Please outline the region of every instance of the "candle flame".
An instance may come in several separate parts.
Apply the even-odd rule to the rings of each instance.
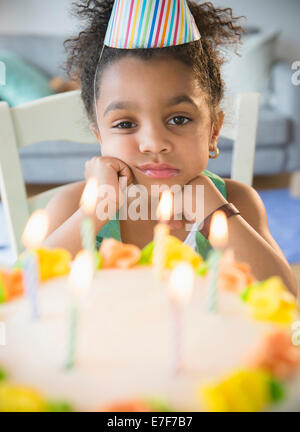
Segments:
[[[194,270],[191,264],[185,262],[181,262],[174,267],[170,276],[169,283],[169,294],[173,301],[174,301],[178,304],[186,304],[190,300],[194,286]]]
[[[164,190],[163,192],[157,208],[157,217],[162,221],[166,221],[170,220],[172,212],[173,202],[173,198],[172,193],[168,190]]]
[[[80,205],[85,213],[90,214],[94,212],[97,201],[98,193],[98,183],[96,178],[90,178],[87,182],[81,197],[80,204]]]
[[[215,248],[221,249],[225,247],[228,241],[228,223],[227,218],[224,212],[222,211],[217,211],[213,214],[210,227],[209,238],[209,240],[212,246]]]
[[[83,297],[87,292],[87,290],[91,283],[93,279],[94,273],[94,261],[91,252],[85,250],[81,250],[76,256],[72,264],[71,270],[68,279],[68,284],[73,294],[78,298]]]
[[[24,231],[22,235],[22,242],[26,248],[37,248],[42,243],[46,236],[48,231],[49,225],[49,220],[47,212],[43,209],[39,209],[33,212],[28,221],[25,227]]]

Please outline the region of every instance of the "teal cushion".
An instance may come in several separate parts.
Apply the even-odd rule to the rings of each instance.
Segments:
[[[5,81],[6,81],[5,85],[0,85],[0,100],[6,101],[12,107],[31,101],[54,94],[56,92],[49,87],[49,77],[39,70],[25,62],[24,60],[11,51],[5,50],[0,50],[0,61],[4,63],[6,71]]]

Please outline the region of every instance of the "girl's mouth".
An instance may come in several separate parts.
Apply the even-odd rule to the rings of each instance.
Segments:
[[[172,169],[156,170],[148,170],[150,169],[144,170],[140,170],[139,168],[139,171],[143,173],[145,175],[151,178],[168,178],[173,177],[179,174],[179,170]]]
[[[176,168],[166,164],[146,164],[146,165],[138,167],[137,168],[138,170],[148,177],[153,178],[161,179],[173,177],[178,175],[180,171],[180,170]]]

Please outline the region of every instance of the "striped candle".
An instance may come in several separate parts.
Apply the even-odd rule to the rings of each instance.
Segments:
[[[79,310],[78,306],[74,305],[72,305],[70,312],[70,324],[69,333],[68,344],[67,359],[65,365],[65,369],[70,369],[74,367],[75,363],[76,342],[77,338],[77,333],[79,314]]]
[[[154,244],[152,261],[153,265],[154,273],[158,280],[163,280],[165,275],[164,274],[164,270],[166,266],[167,260],[167,256],[166,241],[170,232],[170,229],[168,223],[170,219],[172,213],[173,203],[173,196],[169,189],[163,191],[162,195],[157,208],[157,217],[161,220],[154,228]]]
[[[64,369],[71,369],[75,366],[76,360],[76,350],[78,342],[79,322],[80,314],[82,306],[88,295],[88,290],[92,282],[94,271],[93,255],[89,252],[85,250],[81,250],[76,256],[73,262],[70,273],[68,277],[67,284],[69,295],[68,328],[67,339],[67,344],[66,359],[64,363]]]
[[[208,294],[207,307],[210,312],[217,312],[217,304],[218,294],[217,290],[218,284],[219,269],[220,261],[222,256],[222,252],[216,249],[211,251],[208,257],[209,266],[210,270],[210,276],[208,288]]]
[[[22,265],[24,286],[26,294],[30,302],[32,314],[32,319],[39,319],[39,311],[38,306],[37,295],[39,283],[39,268],[36,255],[34,251],[27,251],[24,256]]]
[[[172,316],[172,346],[173,348],[171,358],[171,368],[174,374],[182,372],[184,368],[183,343],[184,332],[183,331],[183,307],[190,301],[194,287],[194,268],[188,263],[182,262],[177,264],[175,268],[172,271],[168,283],[168,291]]]
[[[22,271],[25,289],[31,305],[33,319],[37,319],[39,317],[38,304],[37,299],[40,276],[39,269],[40,271],[40,265],[39,260],[34,250],[39,248],[47,234],[49,226],[49,221],[47,211],[43,209],[38,209],[32,213],[25,227],[22,237],[22,241],[27,250],[24,253],[22,257],[20,257],[22,264]]]
[[[88,250],[93,256],[94,254],[96,249],[95,230],[94,224],[92,219],[88,216],[86,216],[83,220],[81,224],[81,236],[83,249]]]
[[[218,288],[218,282],[220,263],[223,253],[225,250],[228,240],[228,224],[226,214],[222,211],[218,210],[214,212],[212,217],[209,234],[209,241],[215,250],[209,252],[208,260],[210,271],[210,276],[208,288],[208,310],[212,312],[217,312]]]
[[[96,178],[90,178],[87,182],[80,200],[80,205],[85,215],[82,221],[80,228],[82,245],[84,250],[89,251],[94,258],[95,270],[97,267],[96,241],[95,225],[92,218],[90,215],[94,213],[97,201],[98,187],[98,183]]]
[[[183,44],[199,40],[201,37],[193,16],[187,4],[186,0],[115,0],[106,33],[104,44],[107,46],[122,49],[151,48],[157,48]]]

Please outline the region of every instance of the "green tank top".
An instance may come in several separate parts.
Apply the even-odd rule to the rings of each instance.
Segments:
[[[121,242],[121,235],[119,218],[119,212],[116,213],[116,218],[108,221],[96,235],[96,245],[98,250],[104,238],[113,238]],[[197,230],[195,239],[196,241],[196,251],[205,259],[208,253],[212,248],[212,247],[208,240]],[[213,182],[219,191],[221,192],[225,199],[227,199],[226,186],[225,182],[222,178],[215,174],[205,169],[202,173],[210,178]]]

